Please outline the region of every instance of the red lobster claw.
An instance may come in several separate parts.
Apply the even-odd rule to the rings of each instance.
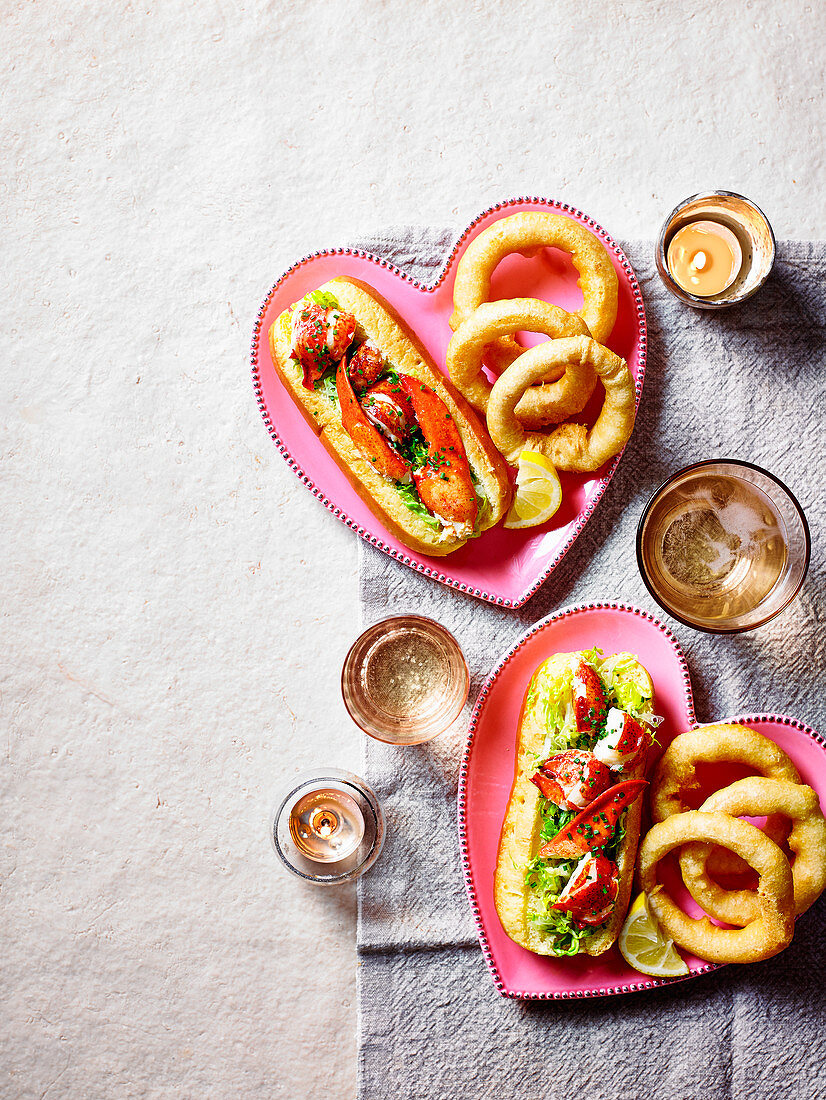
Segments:
[[[611,787],[600,796],[585,810],[563,827],[558,834],[540,848],[538,854],[541,858],[572,859],[604,846],[612,839],[621,812],[637,799],[648,782],[644,780],[628,780]]]
[[[478,514],[478,504],[463,443],[455,421],[445,404],[435,391],[412,376],[399,375],[400,384],[412,403],[422,433],[428,445],[428,459],[424,466],[412,473],[422,503],[435,515],[452,523],[474,525]]]
[[[343,426],[365,459],[383,476],[396,481],[404,481],[409,477],[410,465],[403,457],[393,450],[372,422],[367,418],[356,397],[343,360],[338,367],[336,378],[336,386],[340,407]]]
[[[551,905],[552,909],[569,912],[576,923],[582,926],[595,926],[605,922],[613,909],[619,890],[619,873],[615,862],[601,856],[596,856],[582,860],[557,901]]]

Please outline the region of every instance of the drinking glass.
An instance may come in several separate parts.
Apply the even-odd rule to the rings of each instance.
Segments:
[[[376,739],[395,744],[415,744],[429,740],[448,729],[461,713],[469,691],[468,667],[458,643],[451,633],[434,620],[416,615],[403,615],[379,622],[364,632],[351,647],[342,670],[342,695],[349,714],[362,730]]]
[[[732,633],[754,629],[776,616],[794,599],[804,582],[810,555],[810,535],[805,515],[791,492],[773,475],[749,462],[724,459],[698,462],[676,473],[655,492],[642,513],[637,532],[637,557],[641,575],[651,595],[666,612],[687,625],[711,633]]]

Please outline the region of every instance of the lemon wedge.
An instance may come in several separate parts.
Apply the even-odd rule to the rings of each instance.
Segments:
[[[688,966],[675,949],[672,940],[664,938],[649,910],[644,893],[640,893],[629,910],[618,940],[618,947],[625,960],[636,970],[646,975],[663,978],[685,976],[689,974]]]
[[[552,463],[541,453],[523,449],[519,457],[516,484],[516,492],[512,505],[504,521],[504,527],[511,529],[529,528],[543,523],[554,515],[562,501],[562,490],[558,475]]]

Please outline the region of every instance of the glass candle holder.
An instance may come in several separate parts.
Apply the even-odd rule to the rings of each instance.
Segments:
[[[710,191],[685,199],[668,215],[661,229],[655,251],[657,269],[667,289],[683,302],[699,309],[721,309],[741,302],[756,292],[765,282],[773,266],[776,250],[774,234],[768,219],[756,205],[743,196],[727,191]],[[734,267],[721,282],[722,289],[709,294],[701,291],[715,285],[709,281],[713,266],[728,263],[728,254]],[[686,241],[685,245],[698,259],[694,266],[680,247],[680,235],[693,237],[692,225],[697,230],[696,239]],[[703,232],[712,248],[703,246]],[[714,248],[720,248],[720,256],[712,255]],[[688,289],[696,284],[695,291]]]
[[[798,594],[807,572],[810,554],[810,533],[803,511],[790,491],[776,477],[748,462],[721,459],[699,462],[676,473],[654,493],[642,513],[637,532],[637,559],[642,578],[654,600],[670,615],[689,626],[710,633],[737,633],[763,625],[782,611]]]
[[[384,841],[384,819],[378,799],[366,782],[350,772],[331,767],[304,773],[292,780],[278,799],[272,820],[271,838],[275,852],[284,868],[307,881],[321,885],[335,885],[356,879],[370,867],[379,855]]]
[[[393,744],[415,744],[429,740],[448,729],[458,717],[468,696],[470,682],[468,668],[460,647],[452,634],[435,621],[421,616],[403,615],[377,623],[362,634],[348,652],[342,671],[342,694],[348,713],[363,731],[374,738]]]

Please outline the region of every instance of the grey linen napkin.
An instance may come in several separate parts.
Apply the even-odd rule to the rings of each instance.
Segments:
[[[823,670],[825,645],[820,627],[824,611],[824,429],[826,294],[826,242],[781,242],[776,270],[759,294],[740,306],[716,314],[689,309],[668,296],[655,272],[652,242],[627,242],[623,246],[640,280],[648,318],[649,358],[636,429],[606,494],[572,549],[534,597],[517,611],[497,608],[426,579],[364,543],[361,548],[360,587],[363,625],[409,610],[431,616],[455,632],[472,672],[471,702],[499,657],[533,623],[560,607],[601,600],[633,604],[654,612],[671,626],[688,660],[699,722],[763,711],[790,714],[824,732]],[[456,792],[470,704],[451,732],[424,746],[398,749],[365,739],[363,769],[386,809],[388,838],[380,861],[359,884],[359,1100],[404,1097],[408,1100],[604,1097],[618,1098],[818,1097],[826,1095],[823,978],[826,967],[826,898],[802,918],[791,947],[771,961],[723,970],[654,991],[586,1001],[516,1002],[497,995],[478,946],[462,878],[456,824]],[[813,557],[803,593],[783,615],[756,632],[732,637],[704,636],[663,616],[638,578],[634,533],[644,503],[665,477],[691,461],[711,457],[740,457],[764,466],[790,485],[809,519]],[[433,280],[455,238],[452,232],[407,227],[358,243],[426,282]]]

